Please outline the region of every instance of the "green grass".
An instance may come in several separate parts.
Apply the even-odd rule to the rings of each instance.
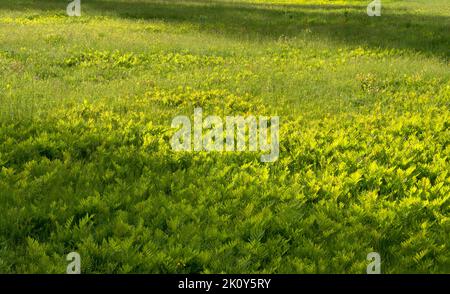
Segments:
[[[66,1],[0,1],[0,273],[65,273],[68,252],[80,252],[83,273],[365,273],[368,252],[380,252],[383,273],[450,273],[450,163],[450,70],[450,6],[446,0],[383,1],[382,17],[368,17],[365,12],[368,1],[228,0],[154,1],[98,0],[82,1],[82,18],[65,17]],[[201,106],[206,115],[280,115],[280,158],[275,163],[260,163],[258,153],[173,152],[170,147],[171,121],[176,115],[192,116],[194,107]]]

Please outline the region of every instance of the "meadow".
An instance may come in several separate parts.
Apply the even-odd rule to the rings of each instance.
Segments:
[[[450,5],[448,0],[383,0],[381,17],[367,17],[366,6],[371,1],[293,0],[82,0],[82,17],[67,17],[65,0],[0,0],[0,273],[66,273],[66,255],[73,251],[80,253],[83,273],[366,273],[368,252],[380,253],[382,273],[450,273],[450,69]],[[191,117],[196,106],[208,115],[280,116],[280,158],[273,162],[260,162],[260,152],[175,152],[170,145],[172,119],[179,114]]]

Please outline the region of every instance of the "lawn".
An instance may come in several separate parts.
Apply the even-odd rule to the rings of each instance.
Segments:
[[[380,18],[366,15],[367,1],[297,0],[91,0],[82,1],[82,17],[66,16],[67,0],[2,0],[0,10],[0,273],[66,273],[66,255],[76,250],[81,256],[82,273],[366,273],[368,252],[380,253],[382,273],[450,273],[450,5],[448,0],[384,1]],[[279,159],[273,162],[260,162],[261,152],[238,152],[174,151],[169,141],[176,130],[170,126],[174,117],[183,115],[193,118],[194,108],[202,107],[204,116],[279,116]]]

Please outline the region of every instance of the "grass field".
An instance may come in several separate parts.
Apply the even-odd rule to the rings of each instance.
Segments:
[[[231,0],[96,0],[82,1],[82,17],[66,17],[66,0],[0,0],[0,273],[65,273],[68,252],[80,252],[83,273],[366,273],[368,252],[380,253],[382,273],[450,273],[450,68],[450,5],[448,0],[383,1],[382,17],[367,17],[367,1]],[[260,163],[258,152],[175,152],[170,148],[171,120],[178,115],[193,116],[194,107],[202,107],[205,115],[280,116],[280,157],[274,163]]]

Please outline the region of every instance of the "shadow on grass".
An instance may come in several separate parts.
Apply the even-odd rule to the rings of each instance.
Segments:
[[[404,10],[390,10],[388,5],[381,17],[367,17],[365,4],[357,5],[311,5],[305,4],[275,5],[199,0],[184,1],[178,0],[164,2],[150,1],[91,0],[82,3],[85,15],[110,15],[129,19],[160,20],[170,23],[185,23],[197,25],[201,31],[220,34],[233,38],[277,39],[281,36],[294,37],[303,33],[306,29],[311,31],[311,35],[320,38],[325,38],[348,45],[388,48],[407,49],[446,58],[450,57],[450,17],[416,14],[411,14]],[[39,1],[23,0],[16,3],[0,3],[0,9],[22,10],[29,9],[64,12],[66,2],[54,0],[45,0]]]

